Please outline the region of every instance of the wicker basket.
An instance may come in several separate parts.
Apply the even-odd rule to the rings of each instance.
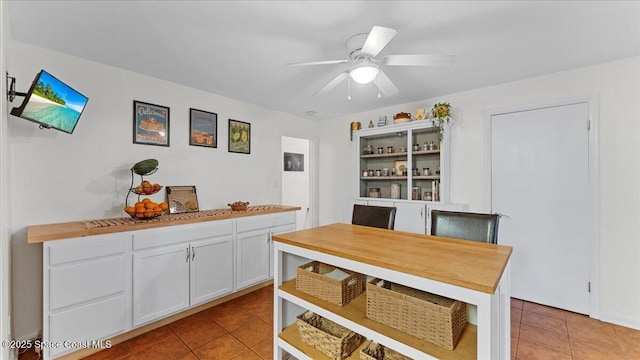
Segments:
[[[344,306],[363,292],[366,286],[366,276],[352,271],[341,269],[317,261],[313,261],[297,267],[296,289],[310,295],[340,306]],[[325,275],[337,269],[349,275],[349,276],[342,280],[338,280]]]
[[[297,325],[300,338],[306,343],[320,351],[333,359],[342,360],[349,356],[362,342],[365,339],[360,335],[348,329],[309,311],[297,316]]]
[[[379,279],[374,279],[367,284],[367,296],[366,317],[450,350],[454,349],[466,325],[466,303],[410,288]],[[381,286],[377,285],[381,282]]]
[[[370,340],[366,347],[362,348],[360,352],[360,359],[363,360],[411,360],[411,358],[405,356],[381,345],[376,343]]]

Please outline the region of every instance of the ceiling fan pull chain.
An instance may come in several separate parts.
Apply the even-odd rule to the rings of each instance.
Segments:
[[[348,81],[348,95],[347,100],[351,101],[349,100],[351,100],[350,91],[350,86],[351,80],[349,76]]]
[[[380,76],[380,72],[378,72],[378,93],[377,97],[380,98],[381,98],[381,92],[380,88],[381,90],[380,83],[381,85]]]

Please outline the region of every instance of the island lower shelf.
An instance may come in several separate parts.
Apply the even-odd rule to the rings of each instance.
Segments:
[[[322,316],[336,316],[343,319],[342,323],[347,321],[358,324],[365,328],[369,329],[376,334],[380,334],[379,338],[370,339],[384,344],[384,337],[394,340],[412,348],[440,359],[476,359],[477,353],[477,327],[471,324],[467,325],[457,345],[454,350],[449,350],[428,342],[367,318],[366,313],[366,291],[345,306],[338,306],[296,290],[295,279],[283,283],[278,289],[280,297],[286,300],[297,304],[305,308],[316,312]],[[328,357],[316,357],[315,349],[301,341],[296,331],[290,330],[295,324],[286,328],[279,337],[312,359],[323,359]],[[359,358],[357,353],[353,353],[356,355],[355,359]]]

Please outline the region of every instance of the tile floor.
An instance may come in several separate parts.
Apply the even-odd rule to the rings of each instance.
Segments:
[[[86,358],[90,360],[141,360],[152,359],[251,360],[272,359],[272,315],[273,293],[272,287],[266,287],[228,302],[206,310],[134,338]],[[573,313],[512,298],[511,333],[512,359],[523,360],[564,360],[611,359],[640,360],[640,331],[606,323]],[[31,360],[38,358],[32,351],[21,355],[19,360]]]

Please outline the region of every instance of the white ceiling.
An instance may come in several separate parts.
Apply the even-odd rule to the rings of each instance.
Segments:
[[[405,103],[593,64],[640,55],[640,1],[594,1],[243,1],[23,1],[7,1],[12,35],[16,40],[248,102],[302,117],[323,119]],[[351,101],[347,100],[347,81],[341,84],[328,94],[316,97],[312,95],[339,73],[349,68],[349,64],[328,65],[308,67],[288,67],[286,63],[347,58],[345,42],[352,35],[369,32],[373,24],[398,29],[398,34],[378,57],[390,54],[452,54],[457,57],[454,65],[446,68],[424,67],[385,67],[384,71],[401,91],[395,96],[378,99],[375,84],[351,86]],[[316,116],[308,116],[306,111],[316,111]]]

